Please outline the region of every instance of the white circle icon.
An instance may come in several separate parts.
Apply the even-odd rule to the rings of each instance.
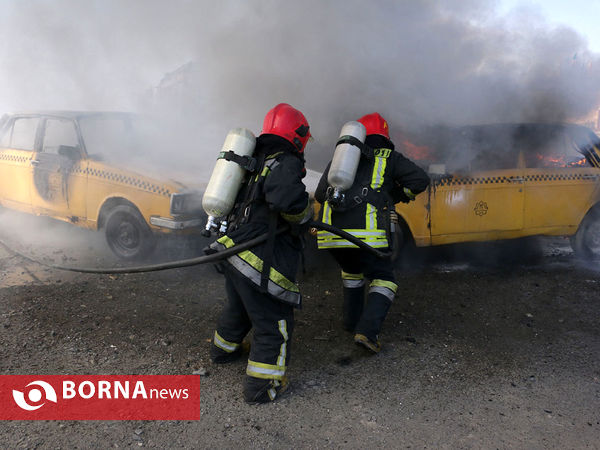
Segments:
[[[25,387],[33,386],[32,385],[41,387],[44,392],[45,401],[46,400],[56,403],[57,401],[57,396],[53,387],[45,381],[38,380],[30,383]],[[28,411],[33,411],[42,407],[45,403],[35,406],[28,403],[25,399],[24,393],[13,389],[13,398],[16,404],[21,408]],[[30,390],[27,396],[28,400],[33,403],[36,403],[42,400],[42,393],[40,389],[35,388]]]
[[[36,403],[40,401],[42,397],[42,394],[40,390],[38,389],[33,389],[29,392],[28,396],[29,400],[34,403]]]

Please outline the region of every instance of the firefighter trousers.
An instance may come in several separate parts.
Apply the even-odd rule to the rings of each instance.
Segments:
[[[358,334],[363,334],[373,342],[377,341],[379,333],[397,290],[392,261],[381,259],[364,250],[353,248],[347,249],[331,249],[331,253],[342,269],[342,279],[344,296],[343,307],[343,327]],[[368,289],[366,306],[364,302],[365,279],[370,280]]]
[[[250,377],[267,380],[283,380],[290,355],[289,349],[294,325],[294,307],[259,291],[257,287],[233,268],[227,267],[224,272],[226,279],[227,302],[219,318],[214,338],[213,345],[226,352],[239,351],[242,341],[249,331],[254,327],[254,333],[246,373]]]

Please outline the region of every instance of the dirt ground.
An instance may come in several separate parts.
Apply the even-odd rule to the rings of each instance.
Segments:
[[[339,325],[341,285],[337,268],[326,256],[308,250],[307,272],[300,277],[305,307],[297,312],[290,370],[291,388],[277,403],[250,407],[242,401],[241,385],[245,370],[244,360],[220,367],[209,362],[208,347],[225,296],[223,279],[209,265],[145,274],[111,276],[74,274],[44,268],[0,249],[0,374],[189,374],[202,369],[201,421],[76,421],[4,422],[0,424],[0,448],[121,448],[125,447],[180,448],[395,448],[600,448],[600,266],[578,263],[563,238],[455,247],[432,251],[420,251],[398,266],[399,291],[382,332],[383,351],[374,357],[355,345]],[[65,264],[97,265],[114,263],[99,236],[46,220],[34,226],[32,218],[3,214],[0,218],[0,238],[21,250]],[[16,236],[10,225],[22,220],[19,229],[28,231]]]

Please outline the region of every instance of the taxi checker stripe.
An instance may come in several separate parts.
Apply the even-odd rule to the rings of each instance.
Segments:
[[[14,161],[17,162],[26,162],[32,158],[30,157],[20,156],[16,155],[4,154],[0,154],[0,160]]]
[[[470,178],[464,177],[456,178],[458,177],[453,177],[433,182],[438,186],[449,185],[479,184],[491,184],[511,182],[509,177],[501,176],[503,177],[478,177]]]
[[[239,348],[240,344],[227,341],[220,336],[216,330],[214,336],[214,341],[213,341],[215,345],[216,346],[229,353],[233,352]]]
[[[126,175],[93,168],[92,169],[88,168],[85,172],[89,175],[110,180],[119,182],[141,188],[145,190],[167,196],[170,195],[170,191],[166,188],[148,182],[143,180],[134,178]]]
[[[455,185],[489,184],[512,183],[511,177],[502,176],[500,177],[476,177],[472,178],[462,177],[453,177],[436,181],[433,182],[436,186]],[[551,181],[574,180],[590,181],[594,182],[600,179],[600,174],[593,174],[587,173],[585,174],[535,174],[522,176],[525,181]]]

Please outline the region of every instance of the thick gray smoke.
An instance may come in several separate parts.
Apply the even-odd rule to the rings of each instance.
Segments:
[[[273,0],[221,1],[98,0],[94,1],[56,0],[49,2],[24,0],[2,2],[0,20],[0,86],[0,109],[164,109],[178,124],[182,139],[177,143],[192,168],[204,168],[218,150],[228,129],[243,125],[258,133],[266,110],[283,100],[301,109],[309,120],[315,141],[307,153],[309,166],[320,170],[333,153],[333,144],[343,122],[377,110],[389,120],[392,130],[408,133],[424,125],[478,123],[504,121],[558,121],[584,116],[600,104],[600,57],[588,51],[586,41],[575,29],[548,26],[543,17],[524,11],[500,17],[493,2],[478,0],[438,2],[431,0],[306,0],[297,2]],[[164,75],[190,62],[176,88],[166,92],[155,89]]]

